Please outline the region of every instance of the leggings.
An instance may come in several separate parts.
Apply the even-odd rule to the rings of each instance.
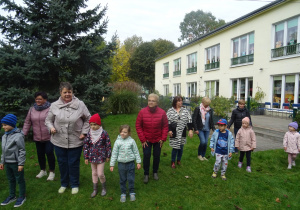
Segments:
[[[250,150],[248,151],[240,151],[240,155],[239,160],[241,162],[243,162],[244,156],[246,153],[247,165],[248,166],[250,166],[251,162],[251,152],[253,151]]]
[[[94,184],[98,183],[98,178],[99,178],[101,183],[104,183],[106,181],[104,173],[104,170],[105,162],[104,162],[100,164],[95,163],[91,163],[92,173],[92,180]]]

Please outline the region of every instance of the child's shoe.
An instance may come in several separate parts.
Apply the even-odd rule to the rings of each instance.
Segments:
[[[292,166],[296,166],[295,161],[292,161]]]
[[[238,167],[241,168],[242,168],[242,164],[244,164],[242,162],[238,162]]]
[[[58,191],[58,193],[60,193],[61,194],[65,192],[66,188],[66,187],[61,186]]]
[[[48,177],[47,180],[48,181],[53,181],[55,177],[55,173],[54,172],[50,172]]]
[[[26,197],[19,197],[16,202],[14,206],[14,207],[18,207],[22,206],[25,201],[26,201]]]
[[[250,173],[251,173],[251,167],[249,166],[247,166],[246,171]]]
[[[77,194],[79,192],[79,188],[78,187],[74,187],[74,189],[73,187],[71,193],[73,194]]]
[[[226,181],[227,179],[224,173],[223,175],[221,175],[222,180]]]
[[[287,169],[291,169],[293,167],[291,166],[293,165],[289,164]]]
[[[125,201],[126,203],[126,194],[121,194],[120,202],[124,203]]]
[[[135,193],[130,193],[130,201],[135,201],[136,200]]]
[[[3,206],[7,205],[12,202],[16,201],[18,199],[15,197],[9,196],[0,204]]]
[[[43,170],[41,170],[37,176],[36,174],[36,178],[41,178],[47,175],[47,172]]]
[[[213,172],[212,177],[212,178],[216,178],[217,177],[217,173],[215,172]]]

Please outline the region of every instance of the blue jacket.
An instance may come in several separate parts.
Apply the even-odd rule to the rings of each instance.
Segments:
[[[217,129],[212,135],[212,136],[210,140],[210,148],[213,148],[214,150],[214,152],[211,152],[212,156],[216,155],[215,154],[216,147],[219,134],[219,129]],[[232,133],[228,130],[227,129],[228,133],[228,153],[226,154],[233,153],[234,149],[235,149],[234,144],[235,141],[234,140]],[[229,161],[231,158],[232,157],[228,157]]]

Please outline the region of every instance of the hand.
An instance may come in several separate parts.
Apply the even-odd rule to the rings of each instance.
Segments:
[[[85,164],[88,165],[88,159],[85,159]]]
[[[199,131],[197,130],[194,132],[198,135],[199,135]]]
[[[285,152],[287,148],[288,147],[284,147]]]
[[[113,173],[114,168],[112,165],[110,168],[111,173],[112,171]]]
[[[141,167],[141,164],[138,163],[137,166],[138,171]]]
[[[143,148],[145,148],[147,146],[148,147],[147,141],[146,141],[142,143]]]
[[[23,170],[24,166],[18,166],[18,172],[21,172]]]
[[[84,139],[86,135],[85,134],[81,134],[79,138],[81,140],[83,140]]]
[[[232,155],[232,153],[229,153],[229,157],[233,156]]]
[[[55,134],[57,132],[55,128],[54,127],[50,129],[51,134]]]
[[[215,149],[211,148],[211,152],[214,152],[214,150]]]
[[[240,152],[240,148],[238,147],[237,148]],[[252,150],[252,149],[251,148],[251,150]]]
[[[189,135],[190,138],[193,138],[193,132],[194,131],[190,130],[188,135]]]
[[[106,162],[109,162],[110,160],[110,158],[106,158]]]
[[[249,149],[252,151],[254,151],[254,148]],[[238,149],[239,149],[239,148],[238,147]]]
[[[162,148],[164,142],[161,140],[159,141],[160,145],[160,148]]]
[[[4,170],[4,165],[2,164],[0,164],[0,170]]]
[[[169,131],[168,134],[171,138],[173,136],[173,132],[171,131]]]

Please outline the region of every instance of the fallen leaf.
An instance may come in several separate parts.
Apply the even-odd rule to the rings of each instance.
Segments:
[[[242,210],[242,208],[238,207],[240,206],[234,205],[235,209]]]
[[[34,158],[33,154],[31,157],[30,155],[30,159],[33,159]]]
[[[177,208],[181,209],[184,207],[180,206]]]
[[[110,198],[108,199],[112,201],[114,199],[112,197],[108,197]]]
[[[158,205],[156,208],[157,209],[159,209]]]
[[[163,156],[167,156],[167,152],[166,154],[164,151]]]
[[[156,206],[159,204],[155,203],[155,207]]]
[[[35,162],[35,166],[38,166],[40,164],[36,163]]]
[[[285,194],[284,197],[288,198],[287,194],[286,196]]]
[[[276,198],[276,202],[280,203],[281,202],[279,198]]]
[[[286,206],[289,207],[290,207],[290,205]]]
[[[192,177],[186,176],[184,177],[187,179],[191,178]]]

